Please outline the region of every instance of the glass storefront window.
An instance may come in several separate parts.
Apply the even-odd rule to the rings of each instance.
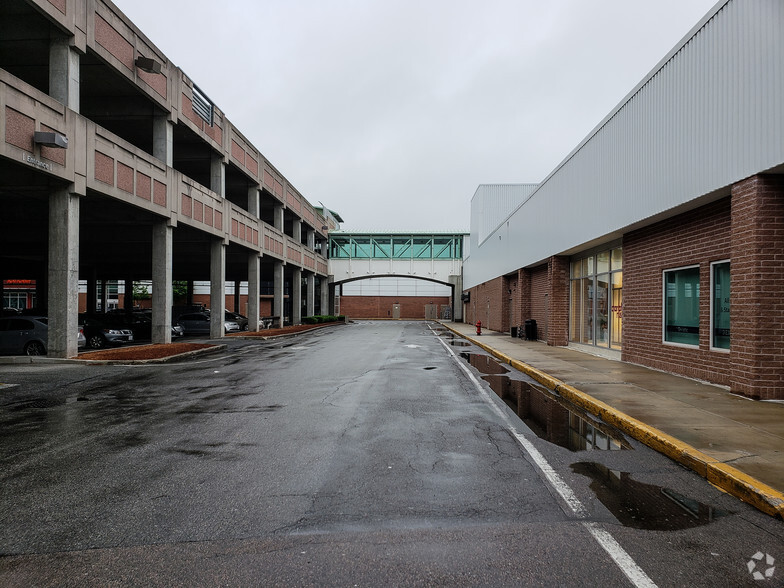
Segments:
[[[712,274],[711,287],[711,348],[730,350],[730,261],[713,263],[711,267]]]
[[[594,260],[593,256],[591,256],[582,260],[583,268],[583,276],[589,276],[594,275],[595,271],[594,266]]]
[[[622,270],[612,273],[611,310],[611,347],[615,349],[621,349],[622,339],[622,298],[623,276]]]
[[[618,270],[622,269],[623,254],[621,248],[617,248],[612,250],[611,255],[611,270]]]
[[[663,338],[665,342],[697,346],[699,345],[699,267],[689,267],[664,272],[664,328]]]
[[[622,338],[622,259],[621,248],[599,252],[595,255],[576,260],[571,263],[570,308],[570,341],[620,350]]]
[[[597,262],[597,266],[596,273],[601,274],[609,272],[610,266],[610,251],[599,252],[596,257]]]
[[[597,345],[608,346],[609,342],[609,298],[609,286],[608,282],[610,274],[604,273],[597,276],[596,301],[596,312],[597,328],[596,337]]]
[[[22,292],[5,292],[3,296],[3,308],[13,308],[22,310],[26,308],[27,294]]]

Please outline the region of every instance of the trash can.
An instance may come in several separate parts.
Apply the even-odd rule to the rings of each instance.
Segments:
[[[535,319],[526,319],[525,324],[525,340],[537,341],[537,325]]]
[[[512,338],[517,338],[518,334],[518,327],[514,326],[512,326],[510,330],[510,334]]]

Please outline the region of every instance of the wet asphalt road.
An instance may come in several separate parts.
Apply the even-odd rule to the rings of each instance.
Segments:
[[[613,433],[586,415],[570,414],[552,398],[534,392],[525,398],[530,413],[550,415],[527,426],[489,386],[520,399],[523,377],[492,366],[478,349],[464,346],[424,323],[366,321],[274,342],[229,341],[226,352],[172,364],[146,366],[2,365],[0,373],[0,397],[0,586],[222,585],[233,586],[516,586],[539,585],[780,586],[784,584],[784,525],[719,492],[697,476],[631,440],[616,437],[620,451],[571,451]],[[755,581],[751,573],[772,568],[771,578]]]

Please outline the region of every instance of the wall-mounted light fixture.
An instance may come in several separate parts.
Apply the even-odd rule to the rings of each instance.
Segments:
[[[63,134],[56,132],[48,132],[36,131],[34,134],[34,143],[42,146],[67,149],[68,145],[68,138]]]
[[[160,74],[162,70],[162,64],[154,59],[142,56],[138,56],[135,60],[135,64],[137,68],[142,70],[148,73],[155,74]]]

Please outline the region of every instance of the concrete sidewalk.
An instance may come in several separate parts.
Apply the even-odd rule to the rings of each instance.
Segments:
[[[444,326],[478,345],[513,367],[527,373],[544,385],[644,443],[699,473],[715,485],[769,514],[784,518],[784,403],[752,401],[730,393],[723,388],[638,366],[608,359],[565,348],[513,338],[508,334],[485,330],[478,338],[471,324],[443,322]]]

